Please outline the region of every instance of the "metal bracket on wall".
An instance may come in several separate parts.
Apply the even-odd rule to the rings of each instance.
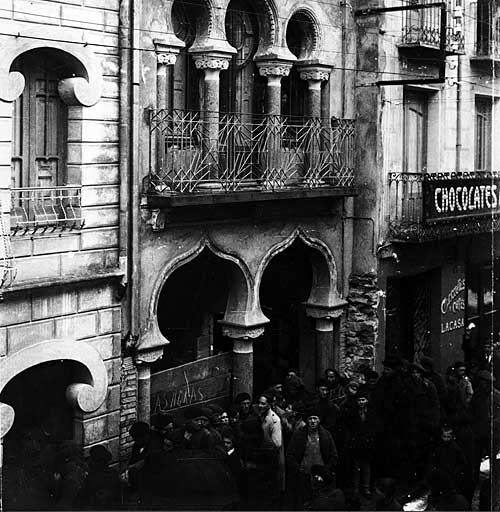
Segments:
[[[361,9],[355,10],[356,17],[376,15],[388,12],[392,12],[414,10],[426,9],[439,7],[441,15],[440,18],[440,32],[439,63],[439,74],[437,78],[394,80],[381,80],[374,82],[377,86],[400,85],[412,85],[437,84],[445,82],[446,64],[446,39],[447,15],[445,2],[434,2],[436,3],[407,5],[394,7],[380,7]]]

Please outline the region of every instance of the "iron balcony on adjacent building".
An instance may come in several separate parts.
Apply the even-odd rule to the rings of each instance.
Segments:
[[[292,118],[281,116],[220,113],[173,110],[155,110],[150,112],[150,158],[151,166],[144,192],[148,200],[148,207],[176,206],[309,197],[354,195],[354,121],[349,119]]]
[[[500,6],[497,2],[481,0],[472,4],[473,18],[475,31],[474,38],[475,50],[470,59],[474,62],[480,63],[482,62],[490,65],[493,63],[500,64]]]
[[[411,242],[426,241],[485,232],[499,229],[500,211],[500,173],[494,172],[406,173],[390,172],[389,177],[388,216],[389,222],[389,236],[392,241],[407,241]]]

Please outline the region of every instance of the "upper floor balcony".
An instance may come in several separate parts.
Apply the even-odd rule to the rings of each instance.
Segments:
[[[405,173],[401,172],[390,172],[388,183],[388,220],[389,238],[393,241],[422,242],[486,232],[500,228],[500,173],[496,172]]]
[[[483,62],[489,65],[493,63],[500,63],[500,6],[497,2],[481,0],[472,4],[472,12],[473,26],[475,31],[473,39],[474,43],[474,51],[471,57],[472,62]]]
[[[437,56],[440,49],[441,35],[441,8],[438,6],[422,9],[403,11],[402,34],[401,40],[398,46],[401,52],[409,57],[413,56],[433,58]],[[445,48],[447,55],[463,54],[465,51],[465,42],[463,30],[462,18],[460,8],[454,7],[452,1],[448,0],[446,10],[446,35]],[[431,2],[418,2],[423,4]]]
[[[354,195],[354,121],[349,119],[293,118],[273,115],[227,114],[162,109],[150,112],[150,130],[151,168],[145,185],[148,207],[180,206],[221,203],[263,201],[267,200]]]

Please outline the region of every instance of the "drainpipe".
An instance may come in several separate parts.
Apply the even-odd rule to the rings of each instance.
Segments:
[[[462,60],[460,54],[457,57],[457,84],[456,107],[456,152],[455,171],[460,173],[461,169],[461,161],[462,139],[462,111],[461,113],[462,105],[462,82],[461,84],[462,76]]]
[[[345,1],[341,4],[343,9],[342,32],[341,62],[341,113],[340,118],[344,119],[346,112],[346,93],[345,89],[346,83],[346,63],[347,41],[346,42],[347,34],[347,25],[349,20],[348,15],[348,5],[347,0],[343,0]],[[327,85],[331,87],[331,81]]]
[[[129,147],[129,129],[131,97],[130,90],[130,52],[131,44],[130,37],[129,0],[122,0],[120,4],[120,37],[119,41],[120,47],[120,132],[119,155],[120,198],[119,259],[120,268],[125,274],[122,285],[126,287],[131,275],[129,266],[130,262],[128,258],[129,247],[130,217],[128,208],[129,204],[129,176],[130,170]],[[128,287],[124,303],[122,307],[122,333],[130,332],[130,287]]]

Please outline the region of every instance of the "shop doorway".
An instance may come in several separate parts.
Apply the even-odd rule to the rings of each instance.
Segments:
[[[14,424],[3,440],[4,446],[3,471],[3,505],[5,510],[46,510],[54,507],[50,498],[50,488],[49,484],[53,471],[53,462],[57,447],[61,441],[73,438],[73,423],[74,411],[68,403],[65,395],[68,385],[74,382],[75,370],[75,363],[68,361],[55,361],[37,365],[19,374],[7,384],[0,395],[0,401],[13,407],[15,414]]]
[[[428,272],[419,275],[400,278],[389,278],[387,282],[386,317],[386,333],[385,350],[386,354],[393,353],[410,361],[418,360],[423,356],[433,357],[432,334],[432,301],[433,287],[440,282],[435,272]]]
[[[293,244],[272,259],[264,272],[260,288],[260,302],[263,313],[270,321],[263,336],[254,342],[254,391],[259,394],[274,382],[283,380],[289,370],[298,370],[307,386],[313,385],[315,378],[315,336],[312,320],[306,316],[304,302],[309,298],[312,282],[312,267],[310,259],[310,248],[300,240],[296,240]]]

